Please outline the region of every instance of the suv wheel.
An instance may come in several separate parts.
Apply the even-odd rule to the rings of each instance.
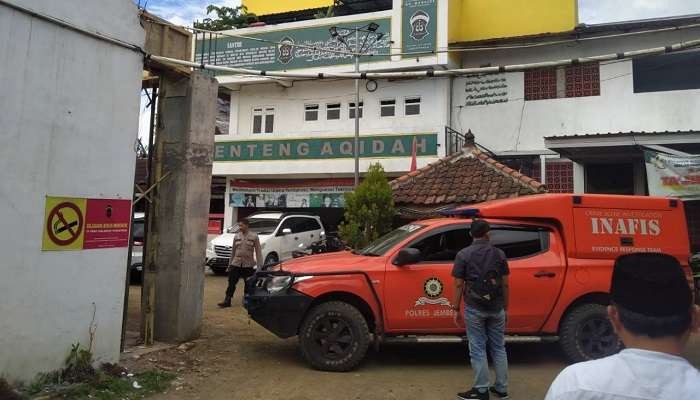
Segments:
[[[264,264],[264,266],[276,265],[275,264],[279,263],[279,258],[276,253],[270,253],[270,255],[269,253],[265,259]]]
[[[300,329],[299,338],[302,356],[315,368],[326,371],[341,372],[352,370],[359,364],[366,354],[370,341],[368,325],[363,315],[354,307],[348,303],[332,301],[318,305],[311,309],[304,319]]]
[[[609,320],[605,306],[597,304],[585,304],[577,307],[567,314],[561,325],[560,332],[560,345],[567,358],[573,362],[587,361],[612,355],[622,350],[622,344],[615,332]]]

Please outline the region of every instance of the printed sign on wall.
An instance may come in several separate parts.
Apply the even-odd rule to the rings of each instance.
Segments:
[[[402,14],[402,53],[430,53],[435,51],[437,40],[437,0],[404,0]],[[404,58],[414,57],[412,55],[403,55]]]
[[[129,226],[131,218],[131,201],[122,199],[96,199],[57,197],[47,196],[45,206],[45,217],[43,227],[42,250],[75,250],[122,247],[128,247],[129,241]]]
[[[360,45],[364,44],[370,48],[364,53],[371,54],[360,58],[361,62],[384,61],[389,59],[391,36],[391,18],[381,18],[371,21],[361,21],[332,25],[328,25],[261,33],[251,33],[244,35],[253,39],[249,39],[219,35],[217,39],[209,39],[207,34],[204,40],[197,40],[195,46],[195,62],[202,62],[219,66],[247,68],[265,70],[283,70],[349,64],[355,61],[347,46],[330,35],[329,28],[336,27],[342,36],[348,29],[374,22],[379,25],[377,32],[384,35],[378,40],[364,32],[359,37]],[[345,39],[349,47],[354,49],[356,35],[352,34]],[[328,48],[337,52],[323,51]],[[263,39],[271,42],[264,42],[256,39]],[[293,46],[297,44],[305,47]]]
[[[352,186],[316,187],[263,187],[253,186],[249,187],[232,185],[230,188],[229,203],[230,207],[261,208],[343,208],[345,205],[344,193],[354,190]]]
[[[700,156],[692,156],[684,157],[671,155],[650,151],[644,151],[648,185],[650,195],[659,196],[670,196],[688,199],[695,198],[700,198]]]
[[[354,158],[353,145],[354,137],[335,137],[333,138],[300,138],[280,140],[254,140],[219,142],[215,143],[215,152],[214,161],[253,161],[286,160],[327,159]],[[364,158],[372,157],[376,158],[395,157],[411,157],[414,137],[416,141],[416,156],[437,156],[437,136],[434,132],[429,134],[374,136],[360,138],[360,156]]]

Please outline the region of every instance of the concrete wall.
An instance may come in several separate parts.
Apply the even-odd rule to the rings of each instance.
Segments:
[[[131,199],[135,162],[134,143],[137,134],[142,60],[139,54],[0,6],[0,87],[0,218],[3,228],[0,235],[0,375],[10,379],[29,380],[39,372],[54,370],[61,367],[73,343],[89,344],[90,328],[94,329],[93,353],[99,362],[115,362],[119,355],[127,248],[77,251],[41,252],[45,195]],[[16,0],[14,2],[91,30],[95,30],[138,45],[143,45],[143,31],[139,24],[136,6],[129,0],[78,1]]]
[[[354,136],[354,120],[348,117],[349,102],[354,102],[354,81],[328,81],[302,82],[296,81],[290,89],[276,84],[245,85],[232,93],[230,135],[217,135],[216,141],[271,139],[289,137],[311,137]],[[379,81],[376,91],[369,93],[361,83],[360,99],[364,106],[363,116],[360,120],[360,136],[388,134],[401,134],[435,132],[438,136],[438,156],[444,155],[444,128],[449,122],[449,80],[445,78],[419,80]],[[296,174],[308,177],[321,177],[342,174],[351,176],[354,170],[354,161],[350,159],[336,160],[318,160],[234,163],[230,162],[218,162],[214,164],[214,175],[235,175],[239,177],[270,177],[281,174],[287,176]],[[252,134],[252,123],[253,107],[270,106],[276,108],[273,133]],[[406,172],[410,164],[410,157],[380,159],[361,159],[361,170],[365,170],[370,163],[380,161],[388,172]],[[421,115],[404,116],[404,97],[421,96]],[[380,117],[380,102],[384,99],[396,99],[396,117]],[[326,120],[325,105],[329,103],[341,103],[341,115],[339,120]],[[304,121],[304,104],[319,104],[319,121]],[[418,160],[418,167],[436,160],[436,157],[423,157]]]
[[[689,90],[634,94],[633,89],[632,61],[620,61],[600,64],[600,96],[524,101],[524,73],[506,73],[508,88],[508,103],[479,106],[465,106],[465,81],[469,78],[456,78],[453,86],[454,104],[453,111],[454,127],[461,130],[472,129],[479,143],[496,152],[511,151],[519,152],[544,150],[543,137],[547,136],[628,131],[670,131],[696,129],[700,126],[700,90]],[[523,49],[467,53],[463,59],[463,66],[468,67],[487,64],[502,65],[546,61],[613,53],[666,45],[700,37],[700,29],[694,28],[678,31],[598,40],[562,45]]]

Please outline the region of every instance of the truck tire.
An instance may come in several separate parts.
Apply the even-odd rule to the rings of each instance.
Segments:
[[[317,305],[308,312],[300,327],[299,338],[301,352],[306,361],[315,368],[324,371],[343,372],[352,370],[361,362],[365,355],[370,342],[369,328],[364,316],[353,306],[344,302],[332,301]]]
[[[597,304],[583,304],[575,308],[565,316],[560,328],[560,345],[567,358],[572,362],[581,362],[600,358],[615,354],[622,349],[622,344],[615,332],[608,318],[605,306]]]

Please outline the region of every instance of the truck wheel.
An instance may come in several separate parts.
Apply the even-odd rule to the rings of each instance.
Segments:
[[[585,304],[577,307],[566,315],[561,325],[560,332],[560,345],[567,358],[572,362],[581,362],[600,358],[615,354],[622,349],[622,344],[615,332],[608,318],[605,306],[597,304]]]
[[[302,323],[299,335],[300,346],[302,355],[314,368],[325,371],[342,372],[351,370],[357,366],[365,356],[370,341],[368,324],[363,315],[353,306],[343,302],[333,301],[318,305],[311,309]]]

